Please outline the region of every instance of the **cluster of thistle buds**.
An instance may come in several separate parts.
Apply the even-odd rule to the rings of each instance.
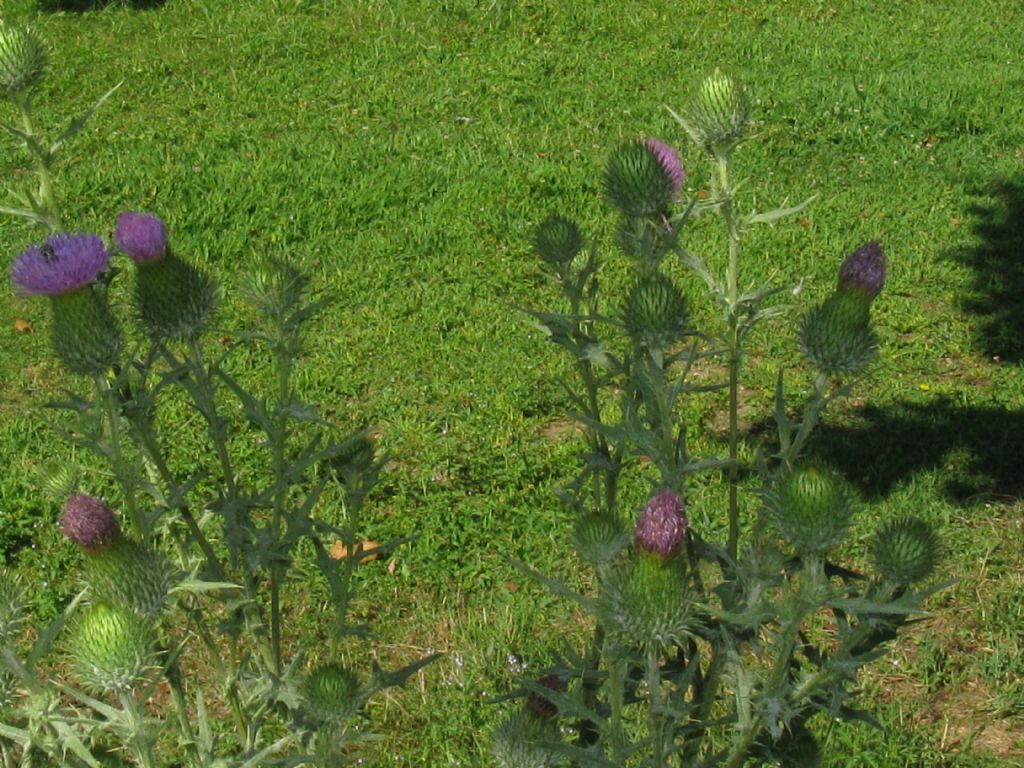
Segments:
[[[89,689],[108,694],[124,694],[133,690],[158,664],[159,623],[175,579],[175,572],[161,554],[125,536],[114,512],[100,499],[83,494],[74,494],[65,504],[59,528],[81,551],[84,557],[84,573],[89,604],[73,623],[68,646],[79,677]]]
[[[82,233],[57,233],[41,244],[31,246],[16,259],[11,269],[11,278],[19,294],[47,296],[51,301],[53,321],[51,333],[54,351],[64,367],[71,373],[90,376],[102,375],[119,366],[122,346],[121,333],[107,299],[107,287],[112,253],[99,236]],[[148,337],[156,343],[195,338],[204,327],[217,302],[217,287],[203,272],[172,254],[164,223],[157,217],[144,213],[124,213],[118,220],[114,237],[116,244],[135,264],[135,304],[139,319]]]

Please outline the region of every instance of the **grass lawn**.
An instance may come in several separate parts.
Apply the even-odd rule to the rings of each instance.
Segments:
[[[29,21],[53,47],[50,72],[36,99],[40,128],[55,128],[123,78],[124,84],[64,153],[57,178],[69,227],[109,235],[119,211],[147,210],[166,218],[175,249],[209,268],[228,289],[222,325],[236,328],[246,320],[230,289],[261,254],[287,255],[335,302],[312,325],[299,375],[310,397],[341,425],[372,425],[392,458],[374,498],[366,538],[418,536],[391,559],[366,566],[356,612],[378,631],[375,654],[389,665],[412,662],[431,649],[445,654],[403,690],[375,699],[369,715],[384,739],[364,754],[367,765],[485,765],[489,729],[505,710],[486,701],[512,687],[514,674],[546,665],[552,645],[587,631],[579,616],[509,565],[512,558],[575,581],[582,571],[566,544],[571,522],[553,492],[575,474],[578,436],[563,418],[568,404],[557,382],[568,367],[516,307],[554,307],[558,299],[528,250],[531,229],[552,211],[574,216],[592,236],[608,238],[612,221],[602,201],[601,170],[610,150],[626,139],[652,135],[687,147],[665,106],[681,107],[698,79],[718,64],[750,85],[757,97],[758,130],[735,158],[747,205],[763,208],[818,195],[809,212],[749,238],[745,277],[804,284],[808,302],[828,292],[841,257],[868,240],[880,240],[890,261],[889,283],[874,307],[881,357],[852,400],[826,416],[814,448],[848,475],[867,502],[846,562],[857,567],[878,519],[912,511],[940,524],[947,555],[942,576],[960,581],[933,600],[931,617],[911,629],[863,678],[867,701],[883,728],[822,723],[828,766],[1024,766],[1024,474],[1017,458],[1024,453],[1024,63],[1020,55],[1021,9],[1006,1],[686,0],[671,3],[348,0],[172,0],[146,8],[118,4],[76,12],[41,11],[25,0],[8,0],[5,18]],[[0,306],[0,556],[40,578],[36,610],[45,617],[72,592],[75,555],[54,529],[60,504],[39,494],[37,468],[75,458],[43,422],[39,408],[67,383],[48,354],[47,307],[9,293]],[[745,413],[751,427],[769,415],[776,365],[797,359],[791,328],[781,323],[753,340]],[[702,452],[724,452],[716,437],[722,400],[695,400],[688,415]],[[690,523],[712,533],[723,525],[721,491],[712,485],[692,489]],[[4,267],[39,235],[17,220],[0,221]],[[295,584],[309,605],[295,623],[298,638],[316,642],[321,605],[315,589]],[[7,141],[0,145],[0,174],[12,188],[28,183],[23,156]],[[717,232],[696,221],[686,243],[712,260],[723,251]],[[168,418],[186,453],[205,449],[180,408]],[[710,168],[689,152],[687,188],[699,192]],[[713,307],[696,304],[697,319],[712,318]],[[623,266],[611,257],[608,280]]]

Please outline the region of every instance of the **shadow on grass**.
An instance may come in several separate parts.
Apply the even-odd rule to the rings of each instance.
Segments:
[[[988,497],[1024,497],[1024,414],[996,407],[963,407],[944,398],[925,404],[899,403],[887,408],[866,407],[861,414],[863,424],[856,427],[820,426],[810,449],[841,471],[856,485],[867,500],[888,496],[897,485],[910,480],[919,473],[937,470],[943,491],[952,501],[961,503]]]
[[[166,0],[38,0],[37,4],[40,11],[54,13],[58,12],[71,13],[83,13],[113,6],[118,6],[138,10],[144,10],[158,8],[165,4]]]
[[[974,271],[971,292],[960,301],[963,310],[981,319],[976,340],[979,349],[1004,361],[1017,362],[1024,360],[1024,179],[1003,181],[974,193],[978,201],[968,209],[972,231],[978,240],[974,246],[950,252],[949,256],[965,264]]]

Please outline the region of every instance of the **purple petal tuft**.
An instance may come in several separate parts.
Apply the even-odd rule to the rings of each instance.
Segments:
[[[104,547],[119,538],[121,533],[116,516],[100,499],[83,494],[75,494],[66,501],[62,518],[59,524],[59,530],[76,544],[86,550],[93,550]]]
[[[161,219],[150,214],[138,212],[125,212],[120,215],[117,222],[114,239],[118,246],[138,264],[143,264],[163,258],[167,250],[168,238],[165,224]]]
[[[686,178],[686,173],[679,158],[674,149],[667,144],[655,138],[649,138],[646,142],[647,147],[651,150],[658,159],[671,181],[673,193],[678,193]]]
[[[855,290],[865,293],[872,299],[876,297],[883,288],[886,277],[886,259],[880,246],[877,242],[873,241],[866,244],[848,256],[842,264],[839,275],[839,288],[845,290]]]
[[[11,269],[11,278],[22,295],[59,295],[79,289],[95,281],[108,268],[110,256],[103,242],[98,236],[79,233],[62,233],[51,236],[43,245],[30,247],[16,259]]]
[[[652,497],[637,521],[634,540],[637,547],[647,552],[666,559],[674,554],[685,539],[689,528],[682,499],[670,490],[662,490]]]

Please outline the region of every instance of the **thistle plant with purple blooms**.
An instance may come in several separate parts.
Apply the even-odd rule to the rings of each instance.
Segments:
[[[594,616],[594,640],[582,654],[568,654],[544,672],[568,683],[556,692],[525,679],[519,694],[546,698],[563,728],[540,727],[522,712],[513,713],[494,734],[498,765],[549,765],[727,766],[793,762],[798,740],[804,766],[821,757],[807,722],[818,712],[837,718],[855,717],[856,670],[877,654],[939,586],[923,587],[938,564],[939,542],[930,526],[915,518],[881,526],[875,537],[876,575],[867,578],[829,560],[856,522],[858,505],[851,489],[835,471],[804,456],[809,438],[823,411],[865,375],[878,347],[869,311],[886,283],[886,258],[877,241],[856,248],[840,265],[835,289],[816,306],[796,316],[796,344],[803,351],[812,381],[796,410],[788,402],[780,369],[775,392],[775,439],[744,438],[739,429],[739,396],[747,342],[756,326],[795,314],[778,299],[797,292],[781,285],[741,289],[744,237],[750,229],[800,212],[812,201],[765,212],[742,212],[732,157],[753,123],[752,98],[743,86],[716,69],[682,113],[673,115],[710,166],[708,194],[687,193],[685,172],[675,149],[661,140],[632,141],[612,154],[604,175],[606,197],[619,218],[614,241],[629,259],[632,273],[619,293],[603,278],[602,263],[573,222],[558,215],[541,224],[533,245],[563,291],[568,312],[526,311],[573,362],[572,403],[587,440],[579,475],[560,495],[576,516],[571,542],[583,563],[594,568],[594,592],[576,598]],[[691,455],[682,400],[717,391],[725,392],[728,421],[726,456]],[[700,279],[721,316],[717,326],[701,332],[691,326],[691,301],[665,264],[671,260]],[[681,244],[691,218],[714,215],[722,222],[728,249],[723,259],[706,260]],[[708,511],[705,490],[696,508],[685,503],[698,474],[720,478],[724,500],[721,511]],[[724,363],[725,380],[713,384],[690,376],[695,366],[713,360]],[[830,639],[814,633],[812,617],[826,613],[838,628]],[[637,504],[636,483],[658,490]],[[569,586],[546,579],[559,594],[574,594]],[[760,499],[756,509],[740,503],[744,497]]]
[[[270,261],[253,270],[244,293],[253,308],[255,329],[212,362],[203,343],[218,294],[212,280],[172,250],[165,222],[152,214],[133,212],[119,217],[113,238],[135,272],[134,308],[110,308],[106,290],[112,255],[99,236],[59,233],[15,259],[10,278],[20,294],[48,296],[53,304],[55,352],[68,371],[93,377],[93,399],[77,393],[65,406],[70,420],[60,428],[79,446],[92,452],[99,465],[79,478],[80,488],[114,477],[119,509],[79,490],[68,498],[58,527],[81,551],[85,587],[52,631],[40,633],[32,658],[43,656],[56,636],[72,656],[82,691],[47,679],[39,669],[18,661],[15,638],[6,632],[0,652],[0,684],[10,677],[29,695],[15,698],[4,738],[22,744],[22,756],[78,754],[85,765],[96,765],[90,745],[76,734],[112,733],[143,767],[161,764],[158,734],[170,722],[179,726],[189,766],[256,766],[274,757],[325,766],[344,765],[366,702],[382,688],[400,684],[433,658],[420,659],[396,671],[344,669],[330,662],[303,673],[303,653],[285,627],[285,584],[292,576],[294,554],[300,546],[314,552],[334,608],[333,635],[339,639],[361,632],[348,618],[355,568],[367,559],[356,556],[339,561],[329,555],[333,541],[356,553],[362,532],[361,513],[382,464],[367,433],[342,434],[318,417],[294,387],[294,359],[301,354],[303,325],[324,303],[310,300],[306,276],[287,263]],[[160,434],[159,410],[175,388],[182,389],[204,422],[210,457],[193,474],[179,475],[171,441]],[[212,731],[205,699],[185,689],[178,658],[195,643],[223,677],[206,693],[224,698],[234,736],[216,743],[201,736]],[[270,395],[252,393],[231,374],[230,353],[245,343],[264,342],[273,362],[275,387]],[[235,454],[238,434],[254,428],[266,450],[265,474],[242,480]],[[115,318],[135,316],[144,332],[145,347],[121,349]],[[93,721],[53,703],[44,719],[30,714],[59,690],[96,715]],[[156,720],[142,706],[159,683],[170,687],[172,709]],[[346,509],[346,522],[339,527],[313,514],[327,496]],[[245,422],[228,415],[224,400],[235,399]],[[98,337],[110,339],[108,355],[94,354]]]
[[[59,525],[81,556],[84,587],[50,628],[34,633],[31,648],[20,630],[25,613],[18,581],[0,572],[0,751],[4,765],[55,764],[96,767],[108,764],[112,747],[143,768],[173,763],[201,768],[251,768],[272,764],[344,765],[352,760],[367,702],[383,688],[401,685],[435,657],[420,658],[397,670],[331,661],[342,643],[350,660],[353,638],[368,635],[350,616],[356,569],[399,545],[400,541],[365,549],[358,542],[368,538],[363,513],[383,463],[368,432],[345,433],[321,417],[295,386],[295,361],[303,352],[303,327],[326,303],[311,297],[307,277],[287,262],[270,260],[252,267],[244,292],[253,321],[224,348],[225,329],[209,340],[220,291],[205,271],[173,249],[165,222],[148,212],[128,212],[118,217],[113,240],[136,280],[131,308],[116,305],[107,289],[118,273],[107,245],[96,235],[59,232],[62,220],[50,179],[53,153],[85,123],[81,117],[49,149],[32,130],[28,91],[43,72],[4,70],[19,55],[26,66],[39,64],[34,37],[12,35],[0,24],[0,86],[22,111],[24,130],[10,129],[35,155],[41,188],[19,209],[2,208],[56,232],[15,259],[10,271],[13,288],[24,297],[46,296],[51,302],[54,352],[65,371],[92,379],[91,393],[78,391],[80,380],[70,377],[60,432],[95,461],[43,483],[70,492]],[[325,583],[332,619],[321,661],[306,670],[304,651],[283,618],[303,608],[289,608],[283,585],[294,579],[295,560],[311,555]],[[180,435],[163,433],[165,404],[184,398],[195,408],[209,451],[182,457]],[[257,347],[269,354],[273,385],[268,391],[244,385],[233,374],[237,351]],[[186,687],[179,660],[195,654],[215,675]],[[261,445],[263,464],[246,448],[244,473],[240,471],[239,446]],[[136,322],[141,333],[125,334],[139,344],[122,343],[119,325]],[[322,508],[345,510],[338,524],[316,514]],[[46,665],[55,648],[63,649],[71,664]],[[71,679],[50,678],[51,670],[72,669]],[[339,560],[331,555],[336,543],[353,555]],[[109,503],[86,492],[103,486]]]

